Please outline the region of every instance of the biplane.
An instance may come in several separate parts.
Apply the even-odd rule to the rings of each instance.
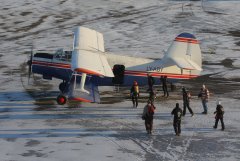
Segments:
[[[136,80],[140,86],[147,84],[147,78],[149,74],[153,77],[167,76],[168,80],[185,79],[189,79],[198,77],[202,69],[202,57],[199,42],[195,37],[195,36],[189,33],[182,33],[177,36],[161,59],[153,59],[114,54],[105,52],[103,34],[91,29],[84,27],[77,27],[74,33],[73,50],[67,51],[60,49],[55,52],[41,51],[33,51],[28,62],[29,68],[29,72],[42,75],[43,79],[53,80],[54,77],[63,81],[59,84],[60,93],[57,97],[57,104],[64,105],[69,100],[84,102],[100,102],[98,86],[131,86],[134,80]]]

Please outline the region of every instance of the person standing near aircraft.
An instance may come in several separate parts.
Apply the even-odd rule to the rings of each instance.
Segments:
[[[149,99],[148,100],[152,102],[154,102],[154,101],[156,97],[156,95],[154,91],[153,90],[153,89],[149,91]]]
[[[181,132],[181,124],[182,110],[183,109],[179,108],[179,103],[176,103],[176,106],[171,113],[173,116],[174,114],[173,124],[174,130],[176,134],[176,136],[180,136]]]
[[[139,90],[139,87],[137,81],[134,81],[130,91],[131,98],[133,103],[133,107],[137,107],[138,105]]]
[[[224,110],[223,106],[222,106],[220,101],[218,101],[217,104],[216,111],[213,113],[216,114],[215,117],[215,125],[212,127],[216,129],[218,125],[219,120],[220,118],[222,129],[223,131],[225,128],[224,121],[223,120]]]
[[[186,109],[187,107],[192,116],[194,115],[194,114],[190,106],[190,101],[191,95],[189,91],[187,91],[185,87],[182,87],[183,102],[183,115],[184,117],[186,113]]]
[[[154,102],[152,102],[149,100],[143,110],[142,119],[145,120],[145,127],[148,134],[152,134],[153,124],[153,116],[156,108],[153,103]]]
[[[148,73],[148,83],[149,87],[147,91],[153,91],[153,86],[155,82],[154,78],[152,77],[150,73]]]
[[[167,76],[162,76],[161,75],[160,80],[162,84],[162,89],[164,93],[163,97],[167,96],[168,98],[169,95],[167,87]]]
[[[201,99],[204,111],[203,110],[202,114],[207,114],[208,110],[208,106],[207,105],[209,97],[209,91],[204,84],[203,84],[199,94],[198,97],[202,98]]]

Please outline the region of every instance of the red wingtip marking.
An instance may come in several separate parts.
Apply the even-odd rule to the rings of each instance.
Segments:
[[[103,75],[94,71],[88,70],[89,69],[80,68],[76,68],[75,70],[76,72],[80,72],[93,75],[102,76],[103,76]]]
[[[175,38],[175,41],[182,42],[192,43],[195,44],[199,44],[198,40],[194,39],[186,38],[179,37]]]
[[[74,101],[87,102],[91,102],[93,101],[82,98],[78,97],[79,98],[73,97],[72,97],[68,99]]]

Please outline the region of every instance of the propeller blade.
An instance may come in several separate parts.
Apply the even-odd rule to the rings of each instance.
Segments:
[[[29,82],[32,70],[32,66],[33,54],[33,47],[32,45],[30,56],[30,58],[28,62],[28,85],[29,83]]]

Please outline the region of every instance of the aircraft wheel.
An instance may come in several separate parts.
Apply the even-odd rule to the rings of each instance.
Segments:
[[[57,98],[57,103],[60,105],[64,105],[66,103],[67,99],[64,95],[59,95]]]
[[[63,93],[66,87],[67,83],[65,82],[63,82],[59,84],[59,90]]]

